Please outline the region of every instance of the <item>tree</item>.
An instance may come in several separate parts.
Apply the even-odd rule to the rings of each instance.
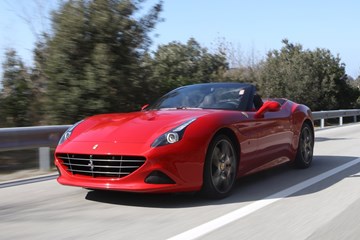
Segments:
[[[260,64],[260,59],[253,47],[250,52],[247,53],[243,52],[240,45],[236,46],[233,43],[229,42],[224,38],[219,38],[215,44],[216,49],[225,56],[228,63],[231,68],[224,72],[222,79],[223,81],[234,82],[241,82],[252,83],[256,85],[259,80]]]
[[[323,110],[345,108],[349,108],[353,107],[357,97],[353,89],[347,82],[345,77],[345,66],[339,57],[334,57],[329,50],[316,48],[316,51],[304,50],[300,44],[292,44],[286,39],[282,41],[284,45],[280,51],[274,50],[269,52],[266,59],[262,64],[260,83],[259,83],[262,94],[268,97],[274,96],[281,97],[285,97],[307,105],[313,110]]]
[[[191,38],[184,44],[175,41],[168,44],[159,46],[157,50],[154,54],[154,57],[147,60],[150,61],[147,65],[151,65],[152,73],[151,80],[154,92],[157,96],[177,87],[184,85],[196,83],[202,83],[214,81],[219,81],[221,73],[228,68],[225,56],[221,53],[215,53],[213,54],[209,53],[207,49],[200,46],[200,45],[195,39]]]
[[[32,102],[33,96],[31,89],[31,81],[30,76],[28,72],[21,59],[17,56],[16,51],[12,49],[8,49],[5,54],[5,60],[3,64],[3,86],[0,97],[0,114],[2,119],[1,123],[0,123],[2,127],[14,127],[27,126],[32,125],[32,120],[30,116],[29,108]]]
[[[30,108],[31,118],[34,124],[39,125],[48,123],[48,119],[47,106],[47,93],[48,79],[49,79],[45,73],[45,64],[47,60],[46,49],[47,51],[46,40],[49,37],[44,33],[43,35],[36,43],[35,49],[33,50],[34,58],[34,66],[30,68],[30,76],[32,84],[32,92],[35,97],[32,101]]]
[[[352,86],[355,92],[355,95],[357,95],[356,105],[355,108],[360,108],[360,77],[359,75],[356,79],[352,79],[351,76],[349,80],[348,78],[348,83]]]
[[[47,89],[50,108],[47,110],[50,115],[52,123],[70,123],[90,115],[104,112],[127,111],[131,110],[138,106],[138,97],[135,90],[141,88],[143,79],[138,77],[142,58],[151,42],[148,34],[160,20],[159,16],[162,6],[162,1],[152,7],[148,13],[140,17],[136,17],[143,1],[117,0],[84,0],[82,1],[67,1],[53,14],[52,23],[52,33],[46,41],[44,71],[48,79]]]

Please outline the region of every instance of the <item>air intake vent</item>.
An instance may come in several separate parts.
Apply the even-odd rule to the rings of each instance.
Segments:
[[[57,154],[57,158],[61,160],[61,164],[70,172],[75,175],[83,175],[95,177],[114,177],[121,178],[126,176],[130,174],[143,165],[147,158],[140,156],[123,156],[101,155],[95,155],[73,154]]]

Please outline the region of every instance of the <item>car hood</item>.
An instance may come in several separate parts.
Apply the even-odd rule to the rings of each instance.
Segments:
[[[71,141],[80,142],[102,142],[125,143],[143,143],[149,141],[153,141],[162,134],[193,118],[197,118],[211,113],[211,111],[199,110],[159,110],[157,111],[149,111],[129,113],[111,114],[98,115],[88,118],[76,127],[71,137]]]

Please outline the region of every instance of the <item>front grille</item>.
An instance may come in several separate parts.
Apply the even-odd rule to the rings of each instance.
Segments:
[[[139,156],[123,156],[101,155],[70,154],[57,154],[57,158],[61,160],[61,164],[70,172],[75,175],[83,175],[95,177],[114,177],[121,178],[126,176],[130,174],[143,165],[146,159],[145,157]]]

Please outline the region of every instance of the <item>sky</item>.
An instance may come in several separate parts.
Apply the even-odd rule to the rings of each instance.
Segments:
[[[237,54],[245,58],[263,59],[268,51],[279,49],[283,46],[281,41],[286,38],[292,43],[297,43],[302,45],[304,49],[314,50],[318,48],[329,49],[334,56],[339,55],[341,62],[346,64],[346,73],[356,79],[360,74],[360,1],[356,0],[299,0],[295,1],[287,0],[185,0],[164,0],[163,10],[160,16],[165,20],[158,24],[156,28],[151,34],[153,41],[153,45],[151,49],[155,50],[159,44],[166,44],[172,41],[176,41],[184,43],[191,37],[195,38],[204,48],[214,49],[221,43],[226,43],[236,50]],[[57,6],[58,0],[0,0],[0,62],[4,61],[4,53],[6,48],[14,48],[26,64],[32,64],[32,52],[36,38],[41,32],[50,29],[46,14]],[[147,0],[144,6],[145,10],[150,6],[157,2],[157,0]]]

